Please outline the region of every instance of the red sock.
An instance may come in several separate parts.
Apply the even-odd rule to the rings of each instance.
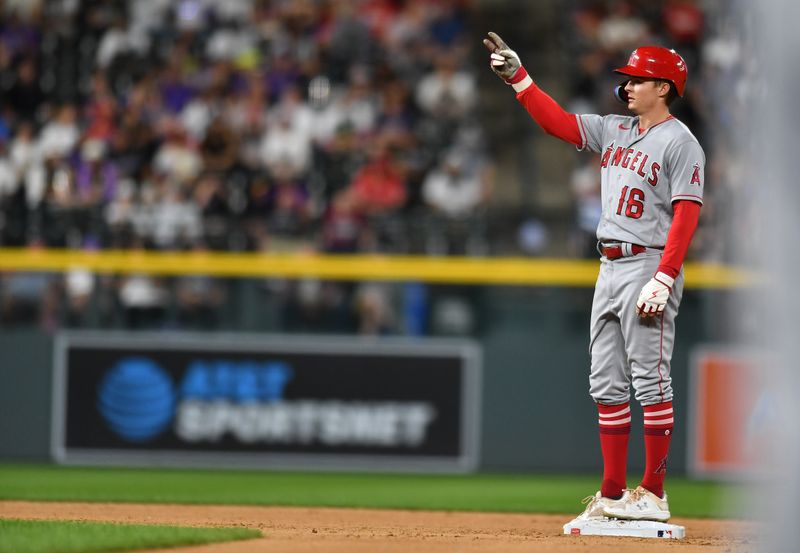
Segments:
[[[673,432],[673,409],[672,402],[665,402],[659,404],[644,406],[644,432],[646,456],[646,466],[641,486],[659,497],[663,497],[664,490],[663,485],[667,467],[667,459],[669,447]]]
[[[603,479],[601,487],[601,495],[605,497],[617,498],[622,495],[626,486],[627,451],[631,425],[630,404],[626,403],[612,406],[597,404],[599,416],[599,432],[604,465]]]

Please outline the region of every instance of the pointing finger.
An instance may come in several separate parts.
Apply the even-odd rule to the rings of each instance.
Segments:
[[[493,41],[498,49],[510,49],[507,45],[499,35],[493,32],[488,33],[489,38]]]
[[[498,48],[497,47],[493,42],[488,39],[483,39],[483,43],[489,51],[494,53]]]

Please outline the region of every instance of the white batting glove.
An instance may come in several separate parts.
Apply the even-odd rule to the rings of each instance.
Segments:
[[[663,272],[657,272],[655,276],[648,282],[644,286],[641,291],[636,306],[637,312],[640,316],[647,317],[651,317],[659,315],[663,313],[674,283],[674,279]]]
[[[519,57],[495,32],[488,32],[488,38],[483,39],[483,43],[490,52],[490,67],[495,73],[509,84],[513,84],[528,75],[523,68]]]

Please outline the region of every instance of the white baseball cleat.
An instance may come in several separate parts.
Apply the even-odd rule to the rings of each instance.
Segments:
[[[651,492],[640,486],[633,490],[627,494],[619,501],[612,505],[603,508],[603,515],[610,518],[615,518],[627,520],[640,520],[666,522],[671,516],[669,509],[666,492],[661,499]]]
[[[614,499],[602,496],[599,490],[594,496],[589,496],[583,499],[582,503],[587,505],[585,509],[575,520],[601,519],[607,517],[604,513],[606,509],[614,507],[624,502],[629,494],[629,490],[625,490],[623,496],[618,499]]]

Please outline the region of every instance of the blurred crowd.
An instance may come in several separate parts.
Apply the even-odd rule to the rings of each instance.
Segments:
[[[0,78],[3,106],[0,124],[0,200],[4,217],[0,233],[3,244],[77,248],[138,247],[169,249],[207,248],[231,251],[311,248],[328,252],[448,250],[441,223],[478,214],[488,197],[491,174],[474,111],[478,99],[474,76],[466,63],[466,4],[458,0],[299,0],[295,1],[233,0],[41,1],[6,3],[0,41]],[[416,210],[440,233],[413,232],[400,214]],[[75,86],[59,81],[72,68]]]
[[[0,7],[0,246],[174,250],[369,252],[486,255],[494,249],[488,225],[494,173],[479,112],[484,96],[477,86],[476,40],[486,29],[473,29],[477,7],[467,0],[5,0]],[[735,89],[748,66],[742,37],[733,21],[711,15],[721,4],[711,0],[571,0],[553,31],[568,79],[570,112],[623,112],[609,92],[618,81],[609,70],[623,63],[635,45],[655,43],[673,46],[686,58],[691,77],[686,97],[675,104],[676,114],[702,140],[708,156],[706,202],[694,254],[724,260],[721,241],[712,239],[725,218],[719,216],[734,159],[730,132],[748,92]],[[200,276],[166,280],[137,275],[100,277],[77,268],[62,277],[8,273],[0,278],[0,321],[37,320],[42,326],[217,327],[225,322],[225,307],[237,302],[227,282]],[[272,281],[260,284],[258,293],[279,300],[281,325],[314,330],[422,333],[429,313],[425,292],[415,287]],[[568,249],[576,255],[594,256],[594,234],[600,213],[598,160],[582,153],[569,179],[576,211]],[[470,314],[457,306],[443,313],[460,313],[455,322],[469,328]],[[519,239],[546,235],[546,229],[520,227]]]
[[[472,67],[468,66],[467,0],[145,0],[125,0],[5,1],[0,36],[0,243],[4,246],[178,250],[364,252],[487,253],[484,213],[491,189],[492,172],[475,112],[479,96]],[[113,279],[114,301],[123,305],[129,327],[161,316],[167,297],[181,305],[192,293],[166,293],[155,279],[142,276]],[[5,303],[19,304],[51,296],[94,294],[95,275],[75,274],[54,285],[47,276],[5,275]],[[206,303],[221,303],[210,282],[202,287]],[[23,311],[19,306],[4,306],[3,312]]]

